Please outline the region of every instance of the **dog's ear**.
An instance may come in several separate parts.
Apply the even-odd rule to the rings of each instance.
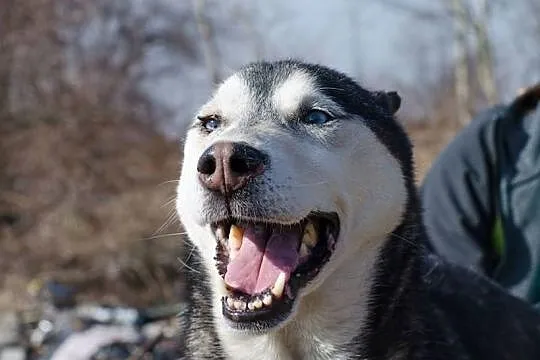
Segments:
[[[375,102],[376,100],[377,104],[393,115],[399,110],[401,103],[401,98],[396,91],[384,92],[385,91],[374,92]]]
[[[526,115],[530,112],[536,109],[538,104],[540,103],[540,83],[538,83],[533,86],[519,89],[518,95],[510,105],[510,110],[515,114],[516,118],[520,118]]]

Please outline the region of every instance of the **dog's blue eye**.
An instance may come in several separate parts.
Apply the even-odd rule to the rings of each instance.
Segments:
[[[304,122],[308,124],[321,125],[327,122],[331,119],[329,115],[322,111],[318,110],[311,110],[305,117],[303,121]]]
[[[207,121],[204,126],[206,127],[204,128],[210,131],[216,130],[219,126],[220,124],[218,120],[216,119],[211,119]]]
[[[206,131],[211,132],[219,128],[221,124],[221,123],[220,119],[214,116],[210,117],[205,117],[199,118],[201,122],[201,125]]]

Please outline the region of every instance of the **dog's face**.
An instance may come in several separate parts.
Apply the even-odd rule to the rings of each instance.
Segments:
[[[368,92],[343,75],[327,68],[288,61],[275,63],[256,63],[245,68],[225,81],[201,110],[189,130],[185,145],[184,160],[178,191],[177,208],[181,219],[191,239],[198,248],[208,269],[221,284],[213,289],[223,299],[212,306],[222,308],[221,314],[231,327],[245,331],[263,332],[292,320],[305,295],[324,290],[325,282],[345,261],[356,261],[355,256],[364,244],[380,239],[391,232],[400,222],[407,201],[402,161],[398,159],[399,141],[389,140],[396,125],[392,115],[399,105],[399,98],[395,95]]]

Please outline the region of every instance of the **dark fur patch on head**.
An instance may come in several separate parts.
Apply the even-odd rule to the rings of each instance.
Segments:
[[[382,107],[386,109],[389,113],[395,114],[399,109],[401,105],[401,98],[398,93],[394,91],[388,92],[383,91],[379,91],[374,93],[377,103]]]
[[[241,69],[239,73],[242,78],[247,84],[251,91],[256,102],[260,102],[270,98],[273,91],[284,81],[290,76],[296,67],[294,62],[284,61],[279,61],[277,62],[258,62],[247,65]]]

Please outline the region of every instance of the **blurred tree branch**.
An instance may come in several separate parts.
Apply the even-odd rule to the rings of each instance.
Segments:
[[[458,122],[464,124],[470,120],[476,109],[478,100],[481,100],[483,106],[496,104],[499,100],[495,74],[495,68],[493,54],[493,46],[488,28],[495,5],[505,4],[504,0],[493,1],[485,0],[442,0],[434,5],[440,5],[441,10],[427,10],[406,2],[394,0],[383,0],[384,4],[414,16],[419,19],[434,24],[450,19],[454,25],[454,51],[455,57],[453,69],[454,73],[454,88]]]
[[[482,92],[486,99],[488,105],[493,105],[497,103],[499,99],[495,77],[495,70],[492,47],[492,42],[488,32],[488,26],[492,11],[492,3],[488,0],[480,0],[480,13],[476,21],[471,21],[474,28],[477,45],[476,49],[477,53],[476,57],[478,64],[478,78]]]
[[[193,7],[198,31],[202,41],[202,49],[205,62],[212,84],[217,84],[221,81],[220,69],[218,68],[217,49],[215,42],[212,24],[207,14],[206,5],[206,0],[193,0]]]
[[[13,47],[11,41],[7,35],[12,33],[12,24],[14,4],[16,0],[6,0],[0,8],[0,34],[4,34],[0,39],[0,121],[2,121],[2,117],[7,115],[9,111],[9,95],[10,79],[13,57]]]
[[[433,21],[437,22],[443,19],[448,17],[448,12],[425,9],[421,7],[399,0],[380,0],[380,3],[391,7],[394,9],[405,12],[408,14],[413,16],[418,19],[431,22]]]
[[[468,41],[467,37],[469,20],[468,12],[465,3],[461,0],[452,0],[451,5],[451,11],[455,28],[455,37],[454,44],[456,56],[456,63],[454,66],[454,84],[457,107],[457,113],[458,121],[463,125],[467,123],[472,117],[472,111],[470,95],[469,63],[468,60]]]
[[[160,70],[157,63],[148,60],[159,51],[169,52],[188,63],[197,59],[198,54],[194,38],[184,29],[195,23],[191,13],[187,7],[172,8],[161,0],[143,3],[100,0],[89,2],[78,0],[4,0],[0,11],[0,111],[21,114],[13,119],[19,122],[51,116],[61,119],[79,117],[92,111],[79,111],[82,104],[102,109],[109,108],[119,114],[143,121],[158,120],[157,109],[141,87],[152,75],[174,69],[169,64]],[[184,62],[177,62],[177,72]]]

